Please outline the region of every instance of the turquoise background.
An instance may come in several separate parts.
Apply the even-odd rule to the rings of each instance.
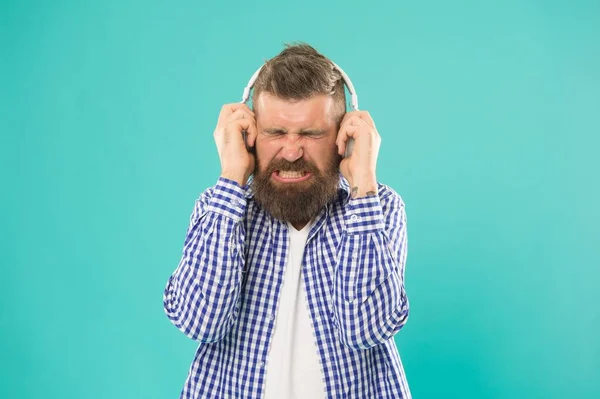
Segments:
[[[409,240],[406,285],[412,307],[409,322],[396,338],[414,398],[600,398],[600,326],[598,288],[600,281],[600,189],[597,175],[600,170],[600,1],[452,1],[324,2],[74,1],[51,1],[2,1],[0,8],[1,237],[0,388],[1,398],[176,398],[179,394],[197,345],[172,326],[162,311],[162,289],[178,262],[189,217],[195,198],[218,178],[219,165],[212,134],[221,104],[240,100],[244,84],[263,60],[276,55],[287,41],[306,41],[341,65],[354,81],[362,108],[371,112],[383,139],[378,166],[378,179],[399,191],[407,205]]]

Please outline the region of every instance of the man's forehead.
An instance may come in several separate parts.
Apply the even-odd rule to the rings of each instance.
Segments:
[[[295,128],[303,128],[307,129],[316,128],[326,128],[333,122],[331,105],[333,102],[330,96],[316,96],[312,98],[303,100],[284,100],[276,97],[268,93],[261,93],[257,102],[257,122],[264,126],[284,128],[291,125]]]

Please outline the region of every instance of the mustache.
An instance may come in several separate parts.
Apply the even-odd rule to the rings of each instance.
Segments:
[[[269,174],[277,170],[282,171],[308,171],[314,174],[320,172],[316,165],[314,163],[307,161],[302,158],[300,158],[294,162],[290,162],[284,159],[276,159],[270,162],[266,169]]]

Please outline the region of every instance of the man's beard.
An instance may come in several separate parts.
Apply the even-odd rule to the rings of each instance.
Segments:
[[[252,184],[255,200],[268,212],[277,219],[294,224],[307,222],[319,214],[322,208],[336,196],[339,182],[339,165],[342,158],[336,153],[323,173],[312,163],[308,162],[301,158],[293,162],[289,162],[283,159],[274,159],[262,172],[258,160],[254,173]],[[274,184],[271,176],[276,170],[283,171],[306,171],[311,173],[310,179],[295,183],[284,183]]]

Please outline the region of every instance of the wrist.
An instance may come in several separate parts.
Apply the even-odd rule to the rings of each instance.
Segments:
[[[236,182],[242,187],[246,184],[247,181],[249,176],[244,175],[246,174],[240,173],[230,172],[226,171],[222,171],[222,172],[220,176],[222,177]]]
[[[372,177],[372,178],[361,180],[353,180],[350,184],[351,194],[352,198],[359,198],[371,196],[376,196],[378,190],[376,178]]]

